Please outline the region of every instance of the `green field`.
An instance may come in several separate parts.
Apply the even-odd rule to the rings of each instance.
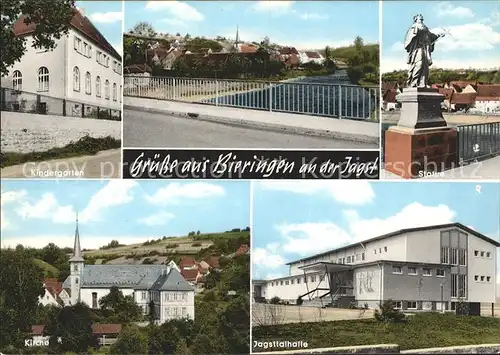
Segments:
[[[319,348],[349,346],[384,344],[398,344],[402,350],[467,345],[500,343],[500,318],[458,316],[454,314],[422,313],[411,317],[404,323],[382,323],[373,319],[307,323],[294,323],[271,326],[253,327],[253,339],[260,341],[284,340],[295,341],[307,341],[309,348]]]
[[[40,267],[43,271],[45,277],[53,277],[57,278],[59,275],[59,270],[55,267],[48,263],[40,259],[34,258],[33,260],[36,265]]]

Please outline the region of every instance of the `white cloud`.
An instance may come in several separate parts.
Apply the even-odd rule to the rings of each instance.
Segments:
[[[258,1],[254,6],[253,4],[253,9],[260,12],[263,12],[275,14],[281,14],[286,13],[290,11],[292,11],[293,1]]]
[[[330,18],[328,16],[324,14],[312,13],[303,13],[298,16],[303,20],[322,20]]]
[[[130,180],[111,180],[101,189],[91,197],[88,204],[79,215],[79,221],[83,222],[96,221],[101,220],[103,211],[111,207],[129,203],[133,200],[132,189],[138,184],[134,181]],[[16,210],[17,214],[24,219],[50,219],[55,223],[72,223],[75,221],[76,211],[72,205],[60,205],[54,194],[50,192],[46,192],[37,202],[25,201],[21,202],[19,206]]]
[[[311,195],[324,194],[328,195],[338,202],[353,205],[361,205],[372,202],[375,196],[375,193],[370,183],[365,181],[303,181],[299,182],[295,181],[263,181],[256,183],[257,186],[265,190],[270,190],[285,191],[298,194],[307,195]]]
[[[167,12],[172,19],[176,19],[182,22],[198,22],[204,20],[204,16],[194,7],[186,3],[178,1],[148,1],[145,6],[146,10],[152,11],[156,12],[163,11]]]
[[[438,40],[433,56],[433,67],[437,68],[456,69],[465,69],[469,68],[482,69],[490,69],[499,67],[498,52],[487,52],[500,47],[500,31],[495,29],[491,24],[477,22],[451,26],[444,29],[450,33]],[[389,48],[388,52],[382,52],[381,68],[382,72],[407,69],[406,58],[407,54],[401,42],[395,42]],[[430,30],[437,34],[443,32],[443,28],[434,28]],[[471,53],[462,53],[466,51]]]
[[[285,253],[294,259],[309,256],[365,240],[402,229],[449,223],[454,222],[455,212],[445,205],[427,206],[414,202],[404,207],[396,214],[387,218],[372,218],[364,219],[354,210],[345,210],[341,212],[348,226],[344,228],[333,222],[316,222],[283,224],[275,226],[281,237],[279,244],[273,243],[259,250],[259,261],[253,264],[266,263],[263,259],[270,255],[274,255],[271,262],[272,268],[279,268],[275,263],[279,260],[285,259],[281,254]],[[255,251],[251,255],[254,257]],[[283,266],[285,262],[280,265]]]
[[[442,2],[438,4],[437,9],[437,16],[442,17],[449,17],[458,18],[456,17],[465,18],[469,18],[474,17],[474,14],[472,10],[466,7],[452,5],[450,2],[446,1],[447,2]]]
[[[281,267],[286,261],[279,255],[275,253],[267,248],[256,248],[252,250],[252,263],[257,266],[266,268],[267,269],[275,269]]]
[[[93,13],[88,16],[92,22],[104,24],[108,24],[117,22],[121,22],[123,19],[123,12],[119,11],[121,12],[103,12]]]
[[[187,27],[188,25],[188,23],[184,22],[185,21],[175,18],[171,18],[167,19],[164,19],[159,21],[159,22],[167,24],[173,27]]]
[[[186,199],[202,199],[216,197],[225,195],[225,190],[219,185],[202,182],[188,183],[179,183],[176,182],[170,183],[165,187],[159,189],[152,195],[145,196],[147,201],[153,204],[159,205],[176,204],[181,202]]]
[[[4,230],[12,227],[10,220],[8,220],[5,214],[4,206],[11,203],[18,202],[22,201],[27,195],[27,190],[14,190],[12,191],[2,191],[0,199],[0,230]]]
[[[159,212],[154,214],[147,217],[144,217],[139,219],[139,223],[144,224],[148,226],[157,226],[166,224],[167,222],[173,218],[174,218],[174,214],[165,211],[161,211]]]

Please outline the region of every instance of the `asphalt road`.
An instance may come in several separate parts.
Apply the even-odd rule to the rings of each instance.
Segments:
[[[121,178],[121,149],[116,149],[100,152],[97,155],[62,159],[40,162],[36,162],[6,167],[1,170],[1,178],[8,178],[67,178],[71,179],[80,178]]]
[[[193,119],[153,113],[143,113],[133,110],[125,110],[123,117],[123,146],[129,148],[139,147],[158,148],[256,148],[270,149],[275,148],[300,149],[379,149],[378,145],[325,138],[261,130],[215,123]]]

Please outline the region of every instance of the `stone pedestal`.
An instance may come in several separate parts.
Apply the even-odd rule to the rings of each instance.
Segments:
[[[423,177],[429,174],[441,172],[456,166],[457,160],[457,128],[448,127],[441,111],[441,104],[444,99],[444,95],[439,94],[437,89],[425,88],[405,88],[396,98],[401,104],[400,118],[397,125],[389,128],[385,134],[384,160],[385,164],[385,169],[406,179]]]
[[[457,166],[457,129],[450,127],[419,129],[415,130],[402,127],[395,126],[388,129],[385,134],[385,145],[384,154],[385,170],[389,171],[406,179],[423,177],[430,173],[438,173]]]
[[[396,100],[401,103],[400,120],[399,118],[398,126],[414,129],[440,127],[446,127],[447,125],[441,111],[441,104],[444,100],[444,95],[440,94],[437,89],[429,88],[404,88],[402,93],[396,96]]]

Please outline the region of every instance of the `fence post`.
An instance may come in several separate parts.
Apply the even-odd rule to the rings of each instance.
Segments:
[[[176,78],[173,78],[173,87],[172,100],[177,100],[176,89],[177,91],[177,82]]]
[[[63,116],[66,116],[67,114],[66,99],[63,99],[62,112]]]
[[[218,106],[218,105],[219,99],[218,101],[219,95],[219,93],[218,82],[216,78],[215,83],[215,90],[216,96],[215,101],[215,105]]]
[[[342,117],[342,85],[338,85],[339,93],[339,106],[338,104],[339,109],[339,113],[338,118],[341,119]]]
[[[272,112],[273,110],[272,106],[273,104],[273,97],[272,99],[273,93],[273,85],[274,84],[270,83],[269,88],[269,98],[268,102],[269,106],[269,111]]]

